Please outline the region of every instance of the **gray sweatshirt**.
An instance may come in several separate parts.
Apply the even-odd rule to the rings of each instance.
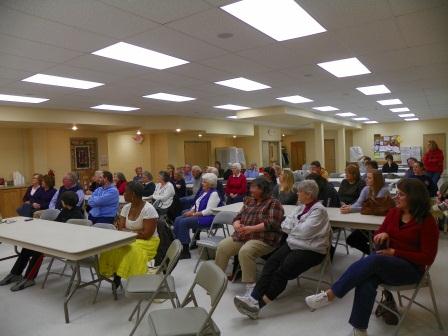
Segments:
[[[330,242],[330,225],[327,212],[324,206],[319,201],[311,207],[309,211],[298,219],[298,216],[305,210],[305,205],[299,205],[294,212],[285,218],[281,225],[283,231],[288,234],[287,243],[292,250],[308,250],[323,254],[327,254]]]

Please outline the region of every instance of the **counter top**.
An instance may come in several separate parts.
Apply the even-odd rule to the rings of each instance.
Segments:
[[[16,186],[6,186],[6,187],[2,185],[0,185],[0,190],[16,189],[24,188],[28,188],[27,187],[26,185]]]

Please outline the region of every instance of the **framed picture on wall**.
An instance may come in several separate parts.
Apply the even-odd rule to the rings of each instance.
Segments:
[[[75,169],[77,170],[90,169],[90,153],[89,146],[75,146]]]
[[[71,156],[71,170],[81,172],[98,170],[98,147],[96,138],[70,138]]]

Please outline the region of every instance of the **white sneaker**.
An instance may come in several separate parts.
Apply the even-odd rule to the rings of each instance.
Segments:
[[[326,292],[322,291],[321,293],[309,296],[305,298],[305,301],[311,311],[321,308],[330,304],[331,303],[328,299]]]
[[[235,306],[237,309],[241,314],[245,315],[254,320],[258,319],[258,317],[260,309],[258,301],[251,296],[235,296],[234,301]]]
[[[354,328],[353,331],[353,336],[368,336],[367,331],[367,330],[362,329],[358,329]]]
[[[251,295],[253,291],[254,287],[255,289],[255,284],[249,284],[251,285],[246,285],[246,289],[244,294],[241,296],[246,297],[251,297]]]

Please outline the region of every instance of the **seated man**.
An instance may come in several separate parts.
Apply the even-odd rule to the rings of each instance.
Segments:
[[[108,223],[113,224],[115,218],[117,214],[119,203],[119,195],[118,191],[116,187],[113,183],[113,175],[108,171],[104,171],[99,181],[101,187],[95,190],[91,197],[88,199],[88,204],[91,209],[89,213],[89,220],[91,220],[93,224],[100,223]]]
[[[187,196],[180,198],[181,206],[182,206],[182,210],[186,210],[192,207],[194,203],[195,197],[201,186],[201,182],[202,170],[200,167],[196,165],[192,167],[193,183],[192,191],[192,195]]]
[[[430,197],[436,197],[437,195],[438,187],[428,175],[426,175],[425,167],[423,163],[424,162],[418,161],[414,163],[413,170],[414,174],[410,177],[413,178],[418,179],[422,182],[423,182],[427,189]]]
[[[184,179],[186,184],[193,184],[194,182],[194,178],[192,172],[192,168],[190,164],[185,164],[183,171],[183,173]]]
[[[142,179],[141,181],[144,187],[143,192],[143,196],[146,197],[152,196],[154,192],[156,187],[154,182],[153,181],[153,177],[151,173],[147,171],[144,171],[142,175]]]
[[[141,182],[143,178],[143,171],[142,167],[138,166],[140,167],[136,167],[135,170],[136,176],[133,177],[133,181],[136,182]]]
[[[0,286],[9,285],[7,284],[15,283],[15,285],[11,287],[11,291],[19,291],[36,284],[34,280],[37,277],[44,255],[39,252],[23,248],[20,253],[13,267],[8,275],[4,279],[0,281]],[[78,197],[76,193],[72,191],[67,191],[62,193],[60,199],[62,205],[62,209],[55,221],[60,222],[65,222],[71,219],[83,219],[84,216],[80,208],[76,206],[78,202]],[[28,263],[28,267],[25,273],[25,279],[22,274],[27,265]]]
[[[77,206],[81,208],[83,204],[84,200],[84,192],[78,182],[77,176],[74,172],[69,172],[64,175],[62,182],[62,186],[59,189],[54,195],[50,203],[49,208],[52,209],[57,209],[61,210],[63,207],[61,201],[61,197],[63,193],[67,191],[71,191],[75,192],[78,196],[78,201]]]
[[[321,176],[326,179],[328,179],[329,175],[327,170],[320,165],[322,164],[318,161],[312,161],[310,165],[310,173],[313,174],[313,173]]]
[[[270,256],[265,265],[261,276],[250,295],[242,296],[235,296],[234,301],[235,305],[239,312],[257,320],[260,309],[274,300],[285,290],[288,280],[296,279],[301,274],[310,268],[321,263],[328,252],[330,243],[330,224],[326,209],[317,199],[319,191],[317,183],[311,180],[306,180],[297,184],[299,205],[294,212],[287,217],[281,224],[281,228],[288,236],[285,242]]]
[[[256,163],[251,163],[250,167],[247,169],[246,170],[244,174],[246,178],[255,178],[259,177],[260,174]]]

